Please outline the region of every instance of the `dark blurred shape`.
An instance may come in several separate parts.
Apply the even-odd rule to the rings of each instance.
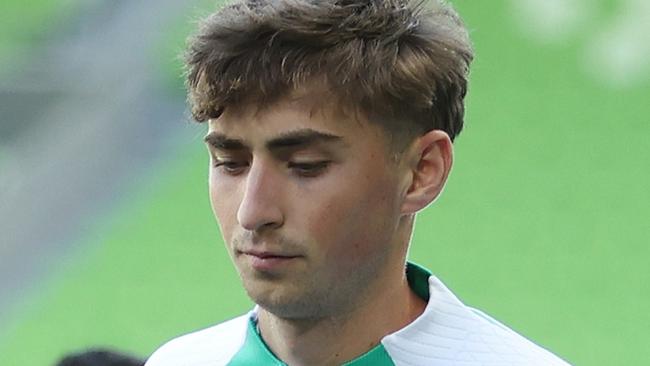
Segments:
[[[103,349],[93,349],[73,354],[71,354],[66,356],[55,365],[57,366],[144,366],[145,361],[123,353],[115,351]]]

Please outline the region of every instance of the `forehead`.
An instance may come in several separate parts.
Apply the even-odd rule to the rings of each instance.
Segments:
[[[328,94],[323,92],[306,92],[302,90],[297,90],[286,96],[279,98],[271,103],[262,104],[250,102],[226,108],[219,118],[209,120],[209,130],[242,139],[261,140],[293,130],[310,129],[333,135],[339,136],[345,140],[376,138],[382,137],[380,129],[373,125],[360,113],[344,107]]]

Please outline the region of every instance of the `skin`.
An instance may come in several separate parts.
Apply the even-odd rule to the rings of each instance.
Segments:
[[[345,115],[319,97],[303,91],[294,93],[265,108],[244,107],[227,109],[218,119],[210,120],[206,140],[212,158],[209,178],[211,203],[229,253],[248,294],[259,306],[259,325],[262,337],[274,354],[289,365],[336,365],[360,356],[378,344],[383,337],[407,325],[422,313],[426,303],[411,291],[405,277],[405,261],[415,213],[433,201],[441,192],[451,167],[452,157],[451,141],[444,132],[435,130],[415,139],[397,159],[391,158],[384,129],[365,120]]]

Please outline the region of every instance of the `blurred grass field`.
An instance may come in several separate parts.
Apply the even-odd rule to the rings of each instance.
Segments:
[[[10,71],[15,70],[17,65],[25,58],[30,56],[32,50],[24,45],[34,44],[45,33],[53,28],[62,24],[67,18],[73,14],[73,10],[80,5],[80,0],[61,0],[57,1],[43,0],[3,0],[0,4],[0,57],[0,77],[7,75]]]
[[[442,197],[418,217],[410,258],[430,268],[468,304],[481,309],[576,365],[643,365],[650,361],[650,314],[650,271],[648,267],[650,231],[650,141],[650,82],[624,88],[611,87],[585,73],[578,62],[581,36],[559,44],[540,45],[523,36],[508,18],[509,1],[478,2],[454,1],[472,31],[477,57],[473,69],[467,107],[466,129],[457,140],[454,172]],[[153,168],[130,195],[122,198],[118,210],[97,219],[94,233],[80,240],[79,249],[13,310],[11,327],[0,331],[0,365],[50,365],[63,353],[95,345],[107,345],[146,356],[169,338],[238,315],[251,306],[226,255],[207,200],[207,157],[199,136],[174,153],[174,159]],[[160,48],[167,63],[161,76],[172,89],[180,86],[171,51],[181,48],[183,39],[175,31],[187,28],[188,15],[182,15]],[[614,1],[601,2],[602,9],[613,7]],[[196,125],[197,137],[204,128]],[[600,21],[608,19],[603,11]]]

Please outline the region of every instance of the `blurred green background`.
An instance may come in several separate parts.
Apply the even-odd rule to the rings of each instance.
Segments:
[[[615,0],[549,1],[482,1],[458,0],[454,3],[470,28],[476,52],[467,104],[466,128],[457,141],[454,170],[443,196],[419,216],[409,257],[434,271],[465,303],[477,307],[576,365],[641,365],[650,362],[650,245],[650,52],[647,36],[650,26],[650,8],[642,1]],[[7,301],[0,331],[0,365],[51,365],[63,354],[92,346],[108,346],[145,356],[170,338],[243,313],[251,306],[227,257],[207,199],[207,156],[201,141],[204,126],[190,125],[180,118],[176,121],[182,129],[172,147],[159,150],[160,157],[141,171],[106,205],[93,209],[86,219],[85,229],[68,237],[72,244],[51,258],[51,264]],[[17,73],[33,54],[15,51],[29,41],[43,48],[47,42],[45,35],[62,29],[89,4],[67,1],[64,13],[53,2],[5,0],[0,4],[0,58]],[[199,1],[177,13],[161,28],[156,42],[143,52],[150,58],[158,92],[178,101],[184,100],[178,54],[196,19],[216,8],[212,1]]]

